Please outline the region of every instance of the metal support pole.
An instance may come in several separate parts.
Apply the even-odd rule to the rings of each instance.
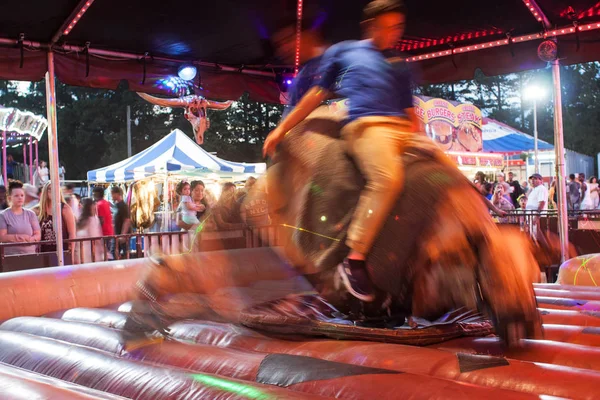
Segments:
[[[129,105],[127,107],[127,152],[128,158],[132,156],[131,132],[131,109]]]
[[[23,149],[23,166],[26,167],[27,165],[27,143],[26,141],[22,143]],[[27,177],[28,176],[24,175],[23,180],[25,181]]]
[[[568,216],[566,192],[565,158],[563,128],[561,88],[560,65],[558,59],[552,62],[552,68],[554,99],[554,139],[556,164],[557,186],[558,194],[557,198],[558,202],[557,206],[558,210],[558,227],[561,245],[561,262],[566,261],[568,254],[568,247],[569,243],[568,234]]]
[[[33,185],[34,184],[33,179],[33,166],[34,168],[33,161],[33,148],[32,146],[33,140],[31,136],[29,139],[29,183]]]
[[[535,173],[539,173],[539,168],[538,147],[538,140],[537,119],[537,102],[534,98],[533,103],[533,107],[534,129],[534,165]]]
[[[62,234],[63,230],[61,212],[60,195],[59,164],[57,135],[56,102],[55,77],[54,64],[54,56],[52,50],[48,54],[48,71],[45,76],[46,84],[46,98],[48,129],[49,170],[51,182],[51,186],[53,222],[53,227],[56,234],[56,243],[58,266],[64,266],[63,238]]]
[[[7,155],[6,150],[7,144],[7,140],[6,131],[2,131],[2,139],[3,143],[2,156],[2,169],[4,185],[8,188],[7,167],[7,159],[6,161]]]
[[[36,166],[35,164],[36,170],[39,166],[39,147],[38,149],[39,140],[36,140],[35,143],[35,150],[36,160],[35,158]]]

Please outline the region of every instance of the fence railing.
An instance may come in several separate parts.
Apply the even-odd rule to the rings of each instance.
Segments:
[[[123,235],[78,238],[64,240],[65,256],[65,264],[75,264],[145,257],[156,253],[165,254],[180,254],[191,251],[206,251],[226,249],[272,246],[280,245],[280,235],[277,227],[272,225],[258,228],[230,230],[211,231],[196,233],[184,231],[169,232],[135,233]],[[22,243],[0,243],[0,272],[4,272],[54,266],[58,264],[55,252],[39,252],[42,245],[55,245],[55,241],[41,241]],[[8,248],[36,246],[36,253],[27,254],[9,255]]]

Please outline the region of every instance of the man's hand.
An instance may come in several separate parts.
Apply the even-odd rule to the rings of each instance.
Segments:
[[[267,137],[263,146],[263,157],[267,156],[272,157],[273,153],[274,153],[277,146],[283,139],[285,135],[280,129],[276,128],[275,130],[271,131]]]

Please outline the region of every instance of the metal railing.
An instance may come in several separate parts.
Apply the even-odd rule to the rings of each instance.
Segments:
[[[271,225],[257,228],[210,231],[197,233],[184,231],[168,232],[138,233],[108,236],[78,238],[64,240],[66,264],[75,264],[145,257],[156,253],[165,254],[180,254],[192,251],[206,251],[226,249],[263,247],[268,246],[277,246],[281,242],[278,227]],[[0,243],[0,272],[4,272],[54,266],[58,264],[55,252],[39,252],[42,245],[56,246],[55,241],[41,241],[22,243]],[[36,246],[36,253],[8,255],[6,249],[24,246]]]

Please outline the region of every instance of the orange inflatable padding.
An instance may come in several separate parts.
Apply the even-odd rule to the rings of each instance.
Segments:
[[[180,398],[188,400],[203,399],[249,399],[248,392],[252,393],[255,398],[292,399],[316,399],[323,398],[305,393],[298,393],[282,388],[257,383],[224,378],[214,375],[193,373],[180,369],[155,366],[114,357],[102,352],[68,344],[59,341],[13,332],[0,332],[0,362],[84,386],[129,398],[163,400]]]
[[[131,298],[131,291],[143,264],[143,260],[125,260],[109,262],[30,270],[4,273],[0,274],[0,321],[19,316],[39,316],[54,311],[67,309],[75,307],[100,307],[108,304],[127,301]]]
[[[537,303],[539,308],[566,310],[593,311],[600,311],[600,301],[592,301],[581,299],[552,297],[536,296]]]
[[[125,398],[91,389],[83,386],[76,385],[35,373],[19,368],[0,363],[0,391],[2,400],[30,400],[34,399],[55,400],[73,399],[74,400],[97,400],[101,399],[112,400],[125,400]]]
[[[570,398],[595,398],[600,380],[600,373],[538,363],[532,363],[498,357],[476,356],[472,357],[468,354],[457,355],[428,348],[365,342],[322,340],[304,341],[289,341],[270,338],[255,332],[227,324],[182,321],[171,326],[171,331],[174,337],[204,344],[229,348],[306,356],[344,363],[389,369],[483,386]]]
[[[589,254],[578,256],[566,261],[559,267],[557,283],[560,284],[583,286],[596,286],[600,285],[600,254]]]
[[[544,335],[545,339],[559,342],[576,344],[599,347],[600,345],[600,327],[570,326],[562,325],[544,324]]]
[[[569,310],[547,309],[542,308],[538,310],[541,316],[543,323],[548,324],[564,325],[587,326],[600,326],[600,311],[581,311]]]
[[[576,291],[564,289],[554,289],[538,288],[534,288],[535,295],[541,297],[568,298],[574,298],[584,300],[596,301],[600,301],[600,291]]]
[[[100,350],[113,354],[120,354],[125,351],[125,344],[127,340],[133,340],[137,337],[130,333],[123,332],[102,326],[77,322],[72,322],[49,318],[29,317],[18,317],[5,322],[0,327],[0,331],[6,331],[23,333],[38,336],[45,337]]]
[[[400,387],[403,398],[439,399],[448,398],[471,398],[480,394],[484,397],[505,395],[518,398],[522,396],[505,390],[495,390],[491,388],[485,388],[408,373],[398,370],[403,373],[363,375],[351,374],[327,380],[319,370],[332,369],[342,371],[347,368],[352,369],[354,364],[346,366],[331,362],[325,362],[307,357],[288,357],[296,362],[305,364],[299,368],[285,359],[275,364],[272,368],[283,368],[288,376],[285,380],[304,375],[308,369],[316,376],[303,382],[299,382],[288,385],[290,389],[338,398],[353,399],[378,398],[387,399],[396,398]],[[268,371],[261,371],[274,356],[281,358],[281,354],[271,355],[255,352],[229,349],[212,346],[183,344],[179,343],[164,343],[138,349],[129,355],[134,359],[164,365],[171,365],[191,370],[248,380],[260,380]],[[284,384],[279,381],[270,380],[274,384]],[[423,385],[428,386],[425,391]],[[336,351],[334,346],[331,351]]]
[[[566,343],[562,343],[546,340],[523,340],[521,343],[521,348],[512,350],[506,349],[502,342],[495,338],[468,338],[466,337],[430,346],[429,347],[457,353],[461,352],[466,353],[504,357],[518,360],[543,363],[566,366],[567,367],[600,371],[600,349],[595,347]]]

